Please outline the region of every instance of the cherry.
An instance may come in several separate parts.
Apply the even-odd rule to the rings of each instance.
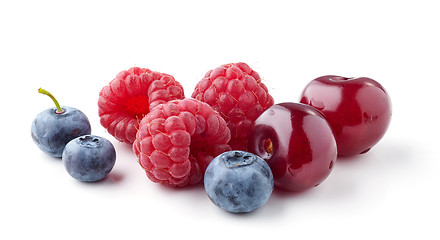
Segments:
[[[279,188],[291,191],[300,191],[309,189],[320,184],[330,174],[337,156],[337,149],[335,140],[330,127],[322,114],[314,108],[304,104],[296,103],[280,103],[269,108],[258,117],[251,127],[247,137],[247,150],[259,156],[268,162],[274,176],[274,185]]]
[[[350,156],[368,152],[384,135],[389,125],[391,117],[391,101],[387,92],[379,83],[372,79],[364,77],[356,78],[348,78],[332,75],[317,78],[311,81],[305,88],[301,96],[300,102],[314,107],[323,113],[332,128],[337,144],[339,156]]]

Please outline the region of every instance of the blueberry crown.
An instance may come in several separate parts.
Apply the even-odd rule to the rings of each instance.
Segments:
[[[233,168],[245,166],[252,164],[255,160],[255,156],[251,154],[246,152],[236,151],[230,151],[223,156],[222,159],[226,167]]]
[[[92,147],[90,148],[96,147],[100,145],[100,141],[97,137],[89,135],[85,135],[78,138],[80,143],[80,145],[87,147]]]

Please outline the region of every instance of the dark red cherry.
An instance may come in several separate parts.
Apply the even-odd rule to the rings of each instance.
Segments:
[[[392,113],[391,110],[391,101],[387,92],[379,83],[372,79],[364,77],[356,78],[348,78],[331,75],[317,78],[310,82],[305,88],[301,96],[300,102],[314,107],[323,113],[332,128],[337,144],[339,156],[349,156],[367,152],[383,137],[389,125]]]
[[[247,150],[261,157],[267,161],[273,173],[275,186],[290,191],[300,191],[312,188],[320,183],[327,178],[331,171],[337,156],[337,152],[336,143],[330,127],[322,114],[314,108],[304,104],[294,103],[280,103],[269,108],[258,117],[251,127],[247,137]]]

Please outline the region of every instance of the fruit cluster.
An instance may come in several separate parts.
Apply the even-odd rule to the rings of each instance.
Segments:
[[[258,74],[245,63],[233,63],[220,66],[207,72],[197,84],[190,98],[185,98],[182,85],[170,75],[136,67],[119,73],[99,94],[98,108],[102,126],[119,141],[131,144],[139,163],[150,180],[171,187],[181,187],[202,182],[211,201],[226,211],[237,213],[253,211],[266,203],[275,187],[289,191],[303,191],[319,185],[331,172],[338,156],[350,156],[367,152],[384,136],[391,118],[391,102],[387,92],[379,83],[369,78],[347,78],[331,75],[320,77],[310,82],[303,90],[299,103],[292,102],[276,103]],[[33,137],[37,145],[54,145],[42,144],[43,140],[33,131]],[[95,141],[94,137],[79,137],[79,142],[89,141],[88,146]],[[72,160],[69,143],[62,156]],[[50,114],[58,114],[51,110]]]
[[[65,106],[61,107],[58,102],[52,94],[45,90],[40,88],[38,92],[49,96],[53,101],[56,106],[55,108],[50,108],[38,114],[32,123],[31,132],[32,139],[39,148],[48,155],[53,157],[62,158],[63,164],[67,172],[74,178],[80,181],[87,182],[95,182],[101,180],[106,177],[113,168],[115,164],[116,154],[114,147],[109,140],[99,136],[91,135],[91,126],[89,121],[85,114],[76,108]]]

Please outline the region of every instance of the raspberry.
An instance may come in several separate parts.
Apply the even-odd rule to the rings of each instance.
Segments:
[[[259,74],[251,69],[246,63],[233,63],[223,65],[215,69],[208,71],[202,80],[197,84],[191,96],[196,99],[209,104],[214,109],[219,112],[226,121],[231,132],[231,139],[229,143],[232,149],[246,151],[246,137],[250,127],[257,117],[268,108],[274,104],[273,97],[269,94],[266,86],[261,81]]]
[[[98,104],[100,121],[102,126],[119,141],[131,144],[134,141],[140,120],[155,107],[170,100],[180,99],[184,99],[184,91],[181,85],[170,75],[163,73],[155,72],[145,68],[134,67],[127,70],[122,71],[106,86],[100,91]]]
[[[133,144],[133,150],[138,158],[138,162],[145,171],[149,179],[170,187],[181,187],[200,182],[207,167],[214,157],[231,149],[227,143],[230,139],[230,132],[224,119],[207,104],[191,98],[186,98],[182,100],[174,100],[158,106],[151,111],[141,120],[137,134],[136,139]]]

